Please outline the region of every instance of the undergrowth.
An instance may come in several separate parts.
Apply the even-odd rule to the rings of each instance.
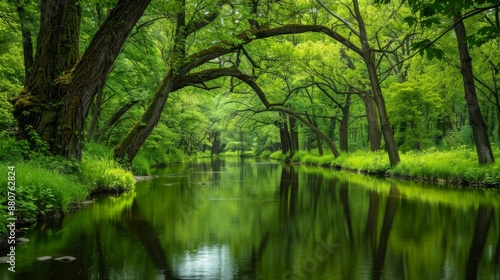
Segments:
[[[410,152],[401,154],[401,162],[394,167],[391,168],[386,151],[358,151],[351,153],[343,153],[338,158],[330,154],[322,156],[317,155],[303,151],[296,152],[291,160],[291,162],[339,168],[365,173],[374,174],[385,174],[393,176],[410,178],[418,180],[438,181],[442,181],[459,184],[478,185],[500,185],[500,164],[496,163],[480,166],[477,161],[477,156],[474,150],[464,147],[451,150],[441,151],[435,149],[419,152]],[[500,150],[495,150],[495,158],[500,159]],[[280,155],[273,155],[271,158],[280,159]]]

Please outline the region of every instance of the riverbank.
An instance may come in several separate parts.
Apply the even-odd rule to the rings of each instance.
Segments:
[[[135,184],[133,174],[129,171],[125,170],[117,163],[108,157],[89,154],[85,154],[81,163],[73,161],[60,160],[53,157],[40,155],[26,160],[10,161],[0,161],[0,168],[5,175],[0,177],[0,184],[7,187],[0,194],[0,217],[3,221],[0,225],[0,248],[7,246],[7,236],[12,235],[21,235],[26,228],[41,219],[54,218],[59,218],[86,205],[91,195],[99,192],[114,193],[124,192],[133,188]]]
[[[342,169],[365,174],[380,175],[402,178],[410,180],[448,183],[457,185],[470,186],[500,187],[500,162],[482,166],[477,163],[477,157],[475,151],[471,149],[462,148],[453,150],[443,151],[434,150],[422,152],[401,153],[401,161],[396,167],[391,167],[389,161],[387,154],[383,151],[372,152],[364,151],[358,151],[351,153],[342,155],[336,158],[332,155],[320,156],[301,151],[297,152],[290,160],[292,163],[314,165],[332,168]],[[270,157],[279,160],[286,159],[278,154],[274,154]],[[500,160],[500,149],[495,150],[495,157]]]

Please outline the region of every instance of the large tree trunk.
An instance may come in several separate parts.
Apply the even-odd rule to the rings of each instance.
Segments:
[[[79,58],[79,35],[81,16],[81,8],[76,0],[45,0],[40,3],[41,14],[40,19],[40,28],[37,40],[36,54],[30,69],[24,71],[29,75],[26,79],[26,85],[19,95],[12,100],[14,107],[14,116],[17,120],[21,137],[29,139],[26,127],[31,126],[51,147],[56,133],[58,114],[61,109],[63,96],[53,85],[54,80],[62,73],[71,69]],[[28,58],[29,47],[25,44],[25,67],[30,67],[31,62],[27,62]],[[18,10],[21,19],[24,10]]]
[[[470,56],[466,40],[466,30],[460,13],[458,13],[454,16],[455,26],[455,30],[458,46],[461,64],[461,71],[464,83],[465,95],[469,116],[469,120],[473,133],[474,140],[478,157],[479,164],[484,164],[494,162],[494,158],[487,132],[487,128],[482,115],[476,93],[474,82],[474,77],[472,67],[472,60]]]
[[[124,163],[131,163],[144,143],[147,139],[154,128],[159,122],[163,109],[171,91],[175,80],[170,70],[169,72],[164,78],[148,107],[139,120],[132,129],[122,141],[122,142],[114,147],[114,156],[117,161]]]
[[[78,58],[81,7],[77,0],[46,0],[41,3],[41,13],[40,32],[37,43],[37,49],[32,72],[27,86],[18,97],[13,99],[15,109],[14,114],[17,118],[20,131],[26,137],[24,130],[26,125],[31,125],[49,145],[54,155],[61,155],[68,159],[72,158],[81,159],[84,122],[96,93],[101,89],[108,74],[126,39],[148,5],[151,0],[120,0],[97,32],[80,60]]]
[[[359,26],[359,33],[362,46],[363,56],[368,72],[374,100],[377,106],[380,120],[382,135],[383,135],[391,166],[397,165],[400,161],[398,149],[394,137],[387,113],[385,102],[380,85],[375,62],[374,63],[374,58],[371,52],[371,48],[369,44],[365,26],[362,16],[360,12],[358,2],[357,0],[353,0],[354,10]]]
[[[102,102],[103,93],[103,89],[101,88],[100,88],[96,98],[95,104],[94,104],[92,116],[87,133],[87,141],[90,142],[91,140],[95,130],[98,125],[98,119],[100,114]]]
[[[84,123],[95,95],[104,85],[105,80],[126,39],[141,16],[149,4],[150,0],[121,0],[110,13],[101,27],[94,36],[88,48],[71,72],[59,79],[61,87],[64,87],[67,79],[70,81],[67,87],[67,95],[61,116],[58,123],[58,131],[54,145],[52,149],[53,154],[62,155],[67,158],[75,157],[77,160],[81,160],[82,146],[82,139],[84,128]]]

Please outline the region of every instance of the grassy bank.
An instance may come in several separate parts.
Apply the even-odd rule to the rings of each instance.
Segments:
[[[336,158],[332,155],[320,156],[301,151],[297,152],[290,160],[295,163],[299,163],[351,170],[356,172],[372,174],[382,174],[390,176],[399,177],[415,180],[438,181],[464,185],[500,186],[500,162],[483,166],[479,166],[476,154],[474,150],[466,148],[459,149],[443,151],[434,150],[422,152],[413,152],[401,154],[401,162],[396,166],[391,168],[387,154],[383,151],[372,152],[364,151],[359,151],[347,154],[343,154]],[[283,161],[284,156],[279,153],[275,153],[269,157]],[[500,150],[495,150],[495,157],[500,160]]]
[[[10,141],[6,137],[0,143],[0,168],[1,172],[0,183],[4,187],[0,194],[0,217],[3,221],[0,225],[0,235],[7,233],[7,218],[12,217],[11,210],[17,219],[16,224],[17,230],[33,223],[38,219],[46,217],[59,216],[67,214],[73,203],[85,200],[94,192],[120,192],[132,189],[135,183],[132,172],[125,170],[117,163],[113,161],[109,149],[98,145],[90,145],[84,153],[82,162],[69,161],[50,156],[42,149],[29,150],[25,143],[21,141]]]

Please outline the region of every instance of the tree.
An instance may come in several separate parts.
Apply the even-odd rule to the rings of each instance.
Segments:
[[[105,80],[126,39],[149,4],[150,0],[120,0],[110,12],[104,22],[95,34],[81,57],[79,53],[79,44],[81,17],[82,10],[79,2],[74,0],[43,0],[40,6],[40,29],[37,40],[36,52],[31,73],[27,79],[26,86],[20,94],[12,100],[14,107],[14,115],[18,122],[19,129],[22,136],[27,137],[25,127],[30,124],[49,145],[53,154],[81,160],[83,134],[85,121],[95,95],[103,88]]]
[[[185,22],[181,20],[177,22],[175,28],[177,36],[174,41],[173,51],[170,57],[169,68],[148,107],[140,119],[119,145],[115,145],[115,158],[121,161],[131,161],[135,156],[160,119],[161,115],[170,93],[187,86],[196,85],[203,87],[204,83],[222,77],[233,77],[241,80],[257,91],[258,86],[255,82],[253,77],[231,68],[217,67],[203,68],[202,66],[214,60],[220,60],[223,56],[237,52],[253,41],[283,35],[313,32],[326,34],[345,45],[357,49],[354,45],[338,33],[326,27],[318,25],[309,25],[287,24],[271,28],[267,26],[248,29],[228,37],[219,43],[192,53],[188,55],[184,43],[188,37],[217,19],[216,7],[211,10],[203,12],[202,16],[192,16],[192,21]],[[177,18],[185,18],[185,12],[184,8],[177,11]],[[235,10],[228,11],[234,15]],[[265,104],[266,108],[271,104]]]
[[[385,143],[391,166],[397,165],[400,161],[398,149],[396,144],[387,112],[385,101],[377,71],[377,67],[372,47],[371,47],[365,23],[360,8],[359,2],[355,0],[352,1],[352,6],[350,11],[354,17],[357,23],[358,30],[354,29],[346,19],[342,18],[332,11],[320,0],[316,1],[321,4],[329,13],[342,23],[344,27],[348,29],[350,33],[355,35],[359,40],[361,47],[352,47],[353,44],[350,40],[351,47],[347,46],[361,56],[365,64],[368,74],[371,90],[371,94],[376,105],[380,122],[381,130]]]
[[[455,31],[460,60],[460,70],[462,75],[465,92],[465,96],[469,117],[469,122],[471,126],[475,145],[478,157],[479,164],[486,164],[495,161],[489,140],[486,125],[483,118],[477,97],[472,66],[472,59],[470,55],[468,41],[472,40],[468,38],[464,21],[465,19],[492,9],[497,9],[500,5],[497,1],[485,1],[468,0],[458,2],[454,1],[429,3],[425,1],[411,1],[410,5],[415,16],[410,16],[405,19],[408,23],[412,25],[419,22],[422,27],[430,27],[441,22],[441,15],[452,20],[451,26],[442,31],[440,36],[433,40],[425,39],[415,44],[414,46],[426,51],[428,57],[433,57],[442,58],[443,54],[442,50],[435,47],[433,43],[443,36],[446,33],[451,30]],[[499,32],[495,27],[484,32],[488,35],[482,40],[488,40],[488,37],[493,36]]]
[[[390,88],[390,93],[388,97],[388,110],[393,117],[393,124],[395,128],[395,137],[402,151],[417,150],[424,149],[435,144],[434,141],[436,133],[436,127],[433,123],[437,122],[442,105],[442,101],[439,95],[433,88],[426,85],[424,78],[418,81],[393,84]]]

